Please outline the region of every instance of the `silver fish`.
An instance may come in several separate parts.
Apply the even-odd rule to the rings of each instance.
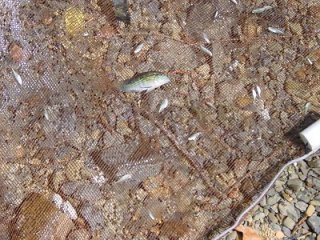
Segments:
[[[191,141],[195,141],[199,138],[202,133],[200,132],[199,132],[192,134],[189,138],[188,136],[188,140]]]
[[[205,53],[212,57],[213,55],[211,51],[202,45],[200,45],[200,49]]]
[[[284,34],[284,29],[272,27],[268,27],[268,31],[269,31],[273,33],[280,34]]]
[[[120,90],[124,92],[142,92],[144,91],[149,92],[161,86],[170,82],[170,81],[169,77],[159,72],[146,72],[137,75],[128,80],[124,81],[120,87]]]
[[[253,14],[256,14],[261,13],[265,11],[269,10],[273,8],[274,7],[270,6],[266,5],[268,6],[262,6],[264,7],[257,8],[253,10],[252,11]]]
[[[163,100],[160,105],[159,110],[158,112],[161,113],[164,109],[168,107],[169,103],[168,99],[167,98]]]
[[[21,85],[22,85],[22,79],[20,75],[12,68],[12,71],[15,78],[17,82]]]
[[[138,54],[143,48],[144,47],[144,43],[141,43],[135,48],[134,53],[134,54]]]

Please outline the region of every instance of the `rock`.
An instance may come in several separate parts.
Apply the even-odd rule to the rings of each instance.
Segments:
[[[279,210],[281,215],[290,217],[292,219],[295,221],[299,221],[298,220],[300,216],[300,212],[299,214],[297,210],[296,210],[294,206],[288,203],[283,203],[279,204]]]
[[[278,223],[278,220],[274,214],[270,212],[268,215],[269,218],[272,223]]]
[[[294,179],[292,179],[288,180],[287,184],[289,188],[296,192],[300,191],[303,186],[303,182],[300,179],[296,178]]]
[[[291,230],[290,229],[286,227],[282,227],[282,232],[283,232],[285,236],[290,237],[291,237]]]
[[[312,196],[311,195],[310,191],[301,191],[303,192],[298,192],[296,195],[297,199],[302,201],[306,203],[309,203],[311,199]]]
[[[307,219],[307,223],[308,225],[315,233],[320,234],[320,217],[315,215],[312,216]]]
[[[291,230],[293,229],[295,225],[295,221],[290,218],[291,217],[286,217],[283,222],[283,225]]]
[[[316,190],[320,191],[320,179],[319,178],[315,178],[315,176],[312,180],[313,185]]]
[[[229,235],[228,233],[228,237],[227,235],[226,240],[235,240],[239,237],[238,236],[236,231],[232,231]]]
[[[73,226],[73,223],[68,216],[59,211],[52,202],[47,199],[42,195],[37,193],[32,193],[28,198],[24,200],[20,207],[16,217],[15,222],[13,229],[12,240],[30,240],[51,239],[64,240],[69,232]]]
[[[53,194],[52,198],[52,202],[56,205],[56,207],[60,209],[61,205],[62,205],[63,201],[62,197],[58,194],[54,193],[56,194]]]
[[[277,193],[275,194],[274,195],[267,198],[267,204],[269,205],[273,205],[277,203],[281,198],[279,194]]]
[[[320,158],[316,157],[317,158],[314,158],[311,160],[307,162],[310,167],[313,168],[320,168]]]
[[[267,197],[263,197],[260,203],[258,204],[262,207],[265,207],[267,205],[266,198]]]
[[[253,220],[256,221],[261,221],[265,216],[265,214],[261,212],[259,213],[254,215]]]
[[[67,240],[89,240],[90,238],[90,236],[87,230],[83,229],[77,229],[73,231],[68,235],[68,236]]]
[[[288,194],[284,192],[282,192],[282,194],[283,198],[289,202],[292,202],[293,198]]]
[[[104,217],[101,211],[95,207],[88,204],[86,204],[81,207],[80,212],[82,216],[88,224],[92,230],[96,230],[101,228],[104,224]]]
[[[305,214],[307,214],[305,215],[309,217],[313,215],[315,211],[315,207],[313,205],[309,205],[307,209]]]
[[[76,220],[78,216],[77,217],[77,213],[76,211],[69,201],[64,201],[66,202],[63,202],[61,206],[61,210],[66,214],[73,220]]]
[[[320,200],[312,200],[310,203],[311,205],[319,207],[317,206],[320,206]]]
[[[98,184],[97,184],[86,183],[80,186],[79,186],[74,195],[75,198],[78,199],[83,202],[85,201],[92,202],[100,200],[102,197],[102,193],[101,195],[100,189]]]
[[[279,239],[283,239],[285,236],[283,232],[281,231],[277,231],[276,234],[276,238]]]
[[[298,209],[302,212],[306,211],[306,210],[308,206],[309,205],[303,202],[304,201],[300,201],[295,204],[297,205],[295,205],[297,209]]]
[[[275,231],[281,231],[281,228],[278,224],[272,223],[271,222],[270,227],[271,229]]]

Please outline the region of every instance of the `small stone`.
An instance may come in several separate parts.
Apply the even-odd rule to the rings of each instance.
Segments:
[[[310,192],[306,191],[301,191],[303,192],[298,192],[296,195],[298,200],[300,200],[306,203],[309,203],[311,199],[311,195]]]
[[[298,221],[299,217],[300,217],[300,213],[297,212],[299,211],[296,211],[295,207],[289,203],[283,203],[279,204],[279,210],[281,215],[290,217],[292,219],[296,221]]]
[[[261,212],[259,213],[254,215],[253,220],[256,221],[261,221],[265,216],[265,214]]]
[[[236,240],[238,236],[237,237],[237,232],[236,231],[232,231],[231,233],[227,235],[226,240]]]
[[[23,51],[22,49],[18,44],[14,43],[10,45],[9,50],[10,55],[13,60],[18,63],[21,62],[21,61],[23,57]]]
[[[286,235],[284,236],[291,237],[291,230],[290,229],[286,227],[282,227],[282,232]]]
[[[275,223],[271,223],[270,226],[271,229],[275,231],[281,231],[281,227],[277,224]]]
[[[283,232],[281,231],[277,231],[276,234],[276,238],[279,239],[283,239],[285,236]]]
[[[267,197],[263,197],[260,203],[258,204],[262,207],[263,207],[267,205],[266,198]]]
[[[305,214],[307,214],[305,215],[309,217],[313,215],[315,211],[315,207],[313,205],[309,205],[307,209]]]
[[[288,194],[284,192],[282,194],[283,198],[289,202],[292,202],[293,198]]]
[[[61,206],[61,210],[66,214],[73,220],[76,220],[78,218],[76,210],[74,208],[69,201],[64,201],[66,202],[63,202]]]
[[[56,205],[56,207],[60,209],[61,205],[62,205],[63,201],[62,197],[58,194],[54,193],[56,194],[53,194],[52,198],[52,202]]]
[[[295,206],[297,207],[295,208],[297,208],[302,212],[306,211],[306,210],[308,206],[309,205],[303,202],[304,201],[300,201],[298,202],[297,202]]]
[[[320,234],[320,217],[315,215],[312,216],[307,219],[307,223],[308,225],[315,233]]]
[[[87,230],[83,229],[77,229],[73,231],[68,235],[68,236],[67,240],[89,240],[90,238],[90,236]]]
[[[295,225],[295,221],[290,218],[291,217],[286,217],[283,222],[284,226],[290,229],[291,231],[293,229]]]
[[[86,204],[81,207],[80,212],[82,216],[88,224],[92,230],[96,230],[101,228],[104,224],[104,217],[101,211],[99,211],[99,209],[88,204]]]
[[[13,240],[18,240],[22,239],[27,240],[53,239],[62,240],[66,239],[67,235],[73,226],[73,222],[68,218],[68,216],[59,211],[53,203],[47,199],[42,195],[37,193],[33,193],[26,199],[25,199],[19,208],[13,228],[13,232],[12,237]]]
[[[313,200],[309,203],[312,205],[317,207],[320,206],[320,200]]]
[[[207,64],[204,64],[200,66],[195,70],[205,78],[209,78],[210,74],[210,68],[209,64],[205,63]]]
[[[287,184],[289,188],[296,192],[300,191],[303,185],[303,183],[300,179],[296,178],[297,179],[292,179],[288,180]]]
[[[314,188],[319,191],[320,191],[320,179],[315,177],[314,177],[312,181],[313,183]]]
[[[267,198],[267,204],[269,205],[273,205],[277,203],[281,198],[279,194],[277,193],[275,194],[274,195]]]
[[[268,215],[269,218],[271,222],[276,223],[278,223],[278,219],[276,218],[275,214],[274,214],[270,212]]]

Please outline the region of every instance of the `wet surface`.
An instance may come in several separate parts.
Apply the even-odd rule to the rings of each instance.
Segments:
[[[35,1],[3,1],[1,10],[0,53],[1,68],[0,77],[1,160],[0,175],[5,189],[0,201],[4,230],[13,219],[7,219],[31,192],[38,192],[50,200],[53,193],[58,193],[75,208],[78,217],[72,231],[81,230],[99,239],[200,239],[209,232],[228,225],[264,186],[285,162],[304,153],[303,143],[291,141],[286,135],[312,111],[319,112],[319,87],[318,80],[320,57],[318,46],[319,6],[314,2],[280,4],[275,1],[260,1],[258,5],[248,1],[235,4],[231,1],[151,1],[139,0],[129,4],[130,22],[116,21],[102,1]],[[119,85],[136,74],[159,70],[170,77],[171,82],[148,93],[124,93],[119,90]],[[258,14],[251,13],[255,8],[270,4],[273,8]],[[159,105],[167,97],[169,106],[159,114]],[[282,34],[270,32],[269,27],[285,29]],[[202,134],[195,140],[187,140],[197,132]],[[138,51],[134,51],[142,42],[144,46]],[[12,69],[21,77],[14,76]],[[204,32],[209,41],[203,38]]]

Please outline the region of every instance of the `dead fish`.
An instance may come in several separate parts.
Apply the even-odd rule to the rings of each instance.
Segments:
[[[256,86],[256,90],[258,97],[261,97],[261,92],[262,92],[260,87],[258,86]]]
[[[207,44],[210,44],[210,41],[207,34],[205,33],[203,33],[203,38]]]
[[[193,134],[187,139],[190,141],[196,141],[199,137],[201,134],[201,132],[198,132]]]
[[[139,53],[143,48],[144,47],[144,43],[141,43],[135,48],[134,53],[135,54]]]
[[[273,33],[280,34],[284,34],[284,29],[272,27],[268,27],[268,31],[269,31]]]
[[[167,98],[163,100],[160,105],[159,109],[159,113],[161,113],[164,109],[168,107],[169,103],[168,99]]]
[[[264,7],[257,8],[253,10],[252,11],[253,14],[256,14],[261,13],[265,11],[269,10],[273,8],[274,7],[270,6],[266,5],[268,6],[262,6]]]
[[[254,100],[256,100],[257,96],[256,90],[254,89],[252,89],[252,95]]]
[[[212,57],[213,55],[211,51],[202,45],[201,44],[200,48],[202,51]]]
[[[307,56],[307,60],[310,65],[314,65],[313,64],[312,60],[308,57]]]
[[[147,72],[139,74],[123,82],[121,86],[120,85],[120,90],[124,92],[142,92],[144,91],[149,92],[161,86],[170,82],[170,81],[169,77],[162,73],[153,71],[151,72]]]
[[[22,85],[22,79],[20,75],[12,68],[12,71],[17,82],[21,85]]]
[[[231,0],[231,2],[235,3],[233,4],[237,4],[239,3],[235,0]]]

